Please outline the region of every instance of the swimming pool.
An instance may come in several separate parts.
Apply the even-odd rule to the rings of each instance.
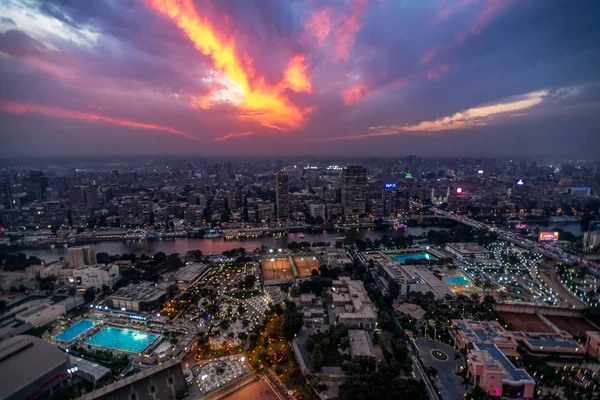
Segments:
[[[392,259],[397,261],[403,263],[407,260],[411,259],[416,260],[420,260],[424,259],[429,260],[437,260],[437,257],[436,257],[429,253],[422,251],[424,252],[419,252],[402,254],[398,254],[390,255]]]
[[[130,329],[124,329],[112,327],[107,327],[86,341],[87,344],[113,349],[139,353],[143,351],[159,337],[159,335],[139,331]]]
[[[469,280],[464,277],[465,276],[460,275],[456,275],[454,276],[448,277],[443,280],[446,283],[458,285],[465,286],[469,284]]]
[[[55,335],[55,339],[68,342],[74,339],[82,334],[94,326],[96,322],[89,320],[81,320],[74,325],[65,330],[56,336]]]

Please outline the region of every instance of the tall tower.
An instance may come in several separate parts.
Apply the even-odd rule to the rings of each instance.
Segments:
[[[278,220],[287,220],[289,217],[289,184],[288,175],[285,169],[276,174],[276,216]]]
[[[367,171],[363,166],[357,165],[352,165],[344,168],[342,172],[342,181],[341,198],[344,216],[347,218],[357,217],[366,212],[366,200],[367,178]]]

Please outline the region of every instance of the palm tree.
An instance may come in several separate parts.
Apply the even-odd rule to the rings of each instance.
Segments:
[[[70,286],[68,290],[68,295],[72,297],[73,299],[74,305],[76,308],[76,301],[75,296],[77,291],[75,287],[76,286]]]

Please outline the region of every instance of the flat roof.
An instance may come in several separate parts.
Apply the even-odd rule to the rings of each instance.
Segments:
[[[13,394],[54,369],[60,367],[64,362],[66,374],[66,365],[68,362],[68,356],[56,347],[39,338],[32,336],[20,335],[0,342],[0,384],[0,388],[2,388],[2,397],[9,397]]]
[[[491,251],[475,243],[470,242],[466,243],[447,243],[446,246],[452,248],[461,253],[477,253],[481,254],[490,252]]]
[[[85,373],[92,375],[95,381],[100,379],[110,372],[110,369],[98,364],[85,359],[73,356],[69,356],[70,361],[72,366],[77,366],[79,370]]]
[[[362,330],[349,330],[348,334],[350,341],[351,352],[352,356],[374,356],[370,336],[366,331]]]
[[[162,296],[166,295],[166,291],[163,290],[156,286],[152,286],[141,284],[131,284],[127,286],[120,289],[116,292],[109,296],[109,299],[113,299],[129,301],[156,301]]]
[[[531,381],[535,382],[528,373],[524,370],[515,368],[513,364],[508,359],[499,349],[495,344],[487,344],[479,343],[475,345],[479,350],[487,351],[493,359],[499,362],[510,376],[513,381],[520,381],[524,380]]]

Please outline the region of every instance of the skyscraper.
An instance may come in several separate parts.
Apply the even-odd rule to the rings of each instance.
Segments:
[[[276,174],[276,216],[278,220],[287,220],[289,217],[289,192],[288,175],[286,171],[282,170]]]
[[[357,165],[352,165],[344,168],[341,175],[342,179],[341,200],[343,208],[343,213],[346,218],[355,218],[366,212],[366,207],[367,172],[363,166]]]

